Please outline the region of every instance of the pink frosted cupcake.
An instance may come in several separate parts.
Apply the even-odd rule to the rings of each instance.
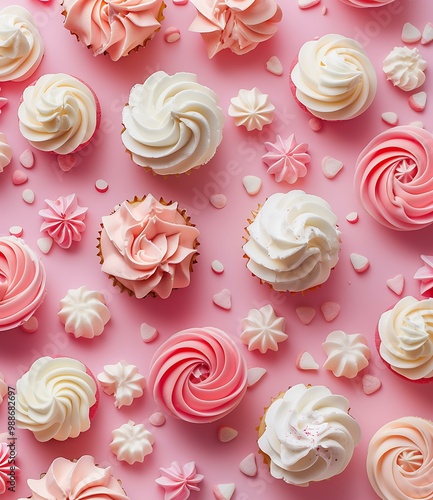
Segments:
[[[413,126],[397,126],[383,132],[370,141],[360,154],[357,160],[354,184],[356,190],[366,211],[376,220],[390,229],[405,231],[421,229],[433,223],[433,135],[426,130]]]
[[[21,103],[18,110],[20,132],[29,142],[33,146],[41,151],[52,152],[63,155],[73,153],[85,147],[91,140],[99,126],[101,115],[99,102],[95,94],[87,85],[77,78],[63,73],[44,75],[24,90]]]
[[[150,194],[140,199],[136,197],[131,201],[124,201],[111,215],[103,217],[98,247],[102,269],[121,289],[138,298],[142,298],[149,295],[167,298],[174,289],[183,288],[189,286],[193,263],[196,258],[199,232],[191,222],[185,211],[180,209],[175,202],[158,201]]]
[[[9,237],[0,237],[0,283],[0,331],[10,330],[23,324],[31,317],[42,303],[46,292],[46,274],[42,262],[34,252],[22,240],[10,235]]]
[[[33,500],[48,500],[56,498],[69,498],[69,492],[73,492],[73,498],[92,499],[103,498],[109,500],[130,500],[124,491],[119,481],[112,476],[111,467],[103,468],[95,464],[95,460],[92,456],[84,455],[74,462],[62,457],[56,458],[51,464],[46,473],[43,474],[40,479],[28,479],[27,483],[31,491],[31,496],[26,498]]]
[[[418,383],[433,382],[433,298],[419,300],[411,296],[406,296],[398,301],[395,306],[382,314],[379,320],[376,332],[376,346],[382,360],[393,372],[410,381]]]
[[[229,414],[241,401],[247,389],[247,367],[246,362],[236,345],[226,333],[218,329],[210,327],[203,327],[184,330],[171,336],[155,353],[152,360],[149,378],[149,386],[156,402],[164,412],[188,422],[199,423],[207,423],[215,421]]]
[[[282,18],[282,10],[275,0],[227,0],[223,2],[216,2],[212,0],[191,0],[197,10],[197,16],[189,28],[192,31],[200,33],[206,46],[208,57],[211,58],[220,51],[227,48],[236,54],[241,55],[253,50],[260,43],[269,39],[276,33],[278,25]]]
[[[95,56],[102,54],[108,54],[112,60],[116,61],[142,46],[155,35],[161,26],[160,22],[164,19],[163,12],[165,5],[163,0],[63,0],[62,5],[65,18],[64,26],[92,51]]]
[[[99,393],[96,379],[86,366],[79,361],[68,357],[54,357],[46,356],[38,359],[32,364],[29,370],[16,383],[16,419],[17,427],[31,431],[39,442],[46,442],[52,439],[62,441],[79,436],[83,432],[87,431],[98,407],[99,401]]]

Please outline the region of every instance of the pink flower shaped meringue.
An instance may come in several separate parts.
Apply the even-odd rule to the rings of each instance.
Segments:
[[[275,181],[280,182],[285,181],[290,184],[294,183],[300,178],[306,176],[307,172],[306,164],[310,162],[310,157],[307,153],[308,147],[308,143],[297,143],[294,134],[291,134],[285,141],[281,136],[277,135],[275,143],[265,142],[265,146],[268,151],[261,159],[269,166],[267,172],[272,175],[275,175]]]
[[[18,466],[14,465],[14,461],[10,454],[10,448],[7,442],[0,442],[0,495],[6,492],[8,487],[10,484],[10,476],[12,472],[15,474],[19,471]]]
[[[177,461],[173,461],[170,467],[166,468],[160,468],[161,477],[155,480],[155,481],[165,489],[164,500],[185,500],[189,498],[191,491],[200,491],[200,489],[197,485],[203,480],[204,476],[196,472],[196,467],[195,462],[189,462],[182,467]]]
[[[414,276],[414,279],[420,280],[420,291],[421,295],[428,297],[433,297],[433,256],[425,255],[421,255],[424,265],[417,270]]]
[[[85,229],[84,219],[86,218],[87,207],[79,207],[76,194],[72,194],[65,197],[61,196],[55,201],[46,199],[45,201],[49,208],[38,211],[44,219],[40,229],[53,239],[61,248],[67,249],[71,247],[73,241],[81,241],[81,234]]]

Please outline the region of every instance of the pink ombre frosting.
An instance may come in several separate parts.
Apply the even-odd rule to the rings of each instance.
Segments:
[[[341,0],[342,2],[352,6],[355,7],[361,8],[376,7],[380,7],[393,2],[395,0]]]
[[[400,418],[386,424],[375,433],[369,444],[366,464],[368,477],[371,485],[378,496],[383,500],[400,499],[404,500],[427,499],[433,498],[433,423],[426,419],[410,416]]]
[[[118,481],[112,476],[111,467],[102,468],[96,465],[93,457],[88,455],[84,455],[75,462],[62,457],[56,458],[51,464],[46,474],[40,479],[28,479],[28,485],[32,494],[29,500],[46,500],[59,499],[88,500],[92,499],[117,500],[129,500]]]
[[[207,327],[185,329],[173,335],[156,351],[151,362],[149,384],[156,402],[165,412],[186,421],[196,423],[205,423],[212,422],[227,415],[241,402],[247,387],[247,367],[246,362],[236,345],[226,333],[216,328]]]
[[[357,161],[355,177],[355,189],[359,192],[361,200],[367,212],[379,222],[388,228],[404,231],[424,228],[433,222],[433,134],[421,128],[407,125],[394,127],[376,136],[364,149],[360,154]]]
[[[208,58],[211,58],[220,51],[227,48],[240,56],[252,50],[261,42],[268,40],[276,33],[278,25],[282,18],[282,11],[275,0],[191,0],[197,10],[197,16],[189,28],[192,31],[201,33],[207,49]]]
[[[76,35],[82,43],[91,48],[95,56],[106,53],[114,62],[127,55],[133,50],[136,49],[154,36],[155,32],[160,29],[160,21],[162,17],[162,11],[165,6],[162,0],[63,0],[63,4],[65,19],[64,27]]]
[[[87,207],[80,207],[77,201],[77,197],[74,193],[65,197],[63,195],[56,200],[45,199],[45,202],[49,207],[38,212],[43,217],[44,221],[41,226],[41,232],[45,232],[49,236],[62,248],[69,249],[74,241],[81,241],[81,234],[85,229],[84,219],[86,218]]]
[[[41,304],[45,296],[46,274],[42,263],[36,254],[22,240],[12,236],[0,237],[0,331],[8,330],[21,325],[30,318]]]
[[[194,226],[188,224],[178,209],[177,203],[164,204],[158,201],[150,194],[142,201],[126,201],[112,214],[102,218],[103,227],[100,238],[100,246],[102,257],[102,270],[114,278],[140,299],[151,292],[163,298],[167,298],[175,288],[183,288],[189,285],[192,261],[197,252],[195,248],[199,232]]]

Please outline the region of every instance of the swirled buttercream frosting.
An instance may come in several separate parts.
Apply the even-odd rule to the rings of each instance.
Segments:
[[[354,118],[365,112],[371,104],[376,94],[377,80],[375,70],[364,49],[357,41],[337,34],[328,34],[316,40],[308,41],[302,46],[299,52],[298,59],[291,73],[291,80],[295,88],[295,97],[311,114],[325,120],[346,120]]]
[[[121,500],[130,500],[122,488],[118,480],[113,477],[110,467],[103,468],[96,465],[93,457],[85,454],[76,461],[71,461],[62,457],[56,458],[51,464],[46,473],[39,479],[29,479],[27,482],[31,492],[31,496],[26,499],[19,500],[48,500],[59,499],[88,500],[92,499]]]
[[[247,387],[247,363],[233,341],[224,331],[211,327],[203,327],[184,330],[173,335],[157,349],[152,359],[149,377],[149,386],[156,402],[166,413],[186,421],[196,423],[206,423],[215,421],[227,415],[241,402]]]
[[[404,231],[421,229],[433,223],[433,135],[424,129],[410,125],[394,127],[381,133],[371,140],[358,156],[354,180],[355,189],[359,194],[362,203],[366,211],[379,222],[388,228]]]
[[[293,190],[287,193],[277,193],[270,196],[265,202],[246,229],[248,234],[243,249],[248,259],[247,268],[262,281],[269,284],[277,291],[301,292],[319,285],[325,282],[338,261],[340,245],[340,232],[337,226],[337,219],[328,203],[318,196],[307,194],[300,190]]]
[[[111,317],[110,311],[106,305],[105,297],[101,292],[90,290],[87,286],[83,286],[76,289],[70,289],[64,298],[60,300],[60,309],[58,313],[59,320],[65,325],[65,332],[73,334],[75,338],[91,338],[101,335],[105,326]]]
[[[0,134],[0,173],[3,172],[4,168],[9,165],[12,158],[13,152],[5,134],[1,133]]]
[[[113,61],[117,61],[131,52],[146,44],[160,28],[165,6],[163,0],[62,0],[65,19],[64,26],[92,51],[95,57],[101,54],[108,54]]]
[[[31,317],[42,303],[46,292],[46,272],[40,259],[24,241],[12,236],[0,237],[0,331],[8,330],[21,325]]]
[[[179,209],[177,203],[158,201],[151,195],[147,195],[143,200],[124,201],[115,212],[102,218],[102,230],[100,234],[100,255],[103,271],[111,277],[115,283],[128,290],[138,298],[151,294],[166,298],[170,295],[173,289],[184,288],[189,285],[192,266],[197,253],[196,249],[199,232],[190,222],[184,211]]]
[[[389,80],[396,86],[405,91],[411,91],[416,89],[424,83],[426,78],[424,72],[427,66],[427,62],[423,59],[421,54],[416,47],[410,49],[405,46],[403,47],[396,47],[388,54],[383,63],[383,70]]]
[[[198,83],[195,74],[181,72],[171,75],[159,70],[153,74],[142,84],[137,84],[132,88],[127,105],[123,108],[122,119],[124,130],[121,136],[125,147],[137,165],[150,169],[157,174],[163,175],[180,174],[207,163],[214,155],[221,141],[225,117],[218,103],[218,97],[211,89]]]
[[[206,46],[208,57],[211,58],[223,49],[229,49],[236,54],[241,55],[253,50],[260,43],[269,39],[277,32],[278,24],[282,18],[282,10],[275,0],[191,0],[197,10],[197,15],[189,29],[194,32],[200,33]]]
[[[64,357],[54,358],[46,356],[40,358],[33,363],[28,371],[17,381],[16,414],[17,427],[30,430],[38,441],[45,442],[54,439],[60,441],[75,437],[90,428],[91,415],[96,410],[97,396],[97,385],[92,376],[88,373],[84,364],[74,359]]]
[[[62,154],[69,154],[84,146],[90,141],[94,134],[100,119],[99,105],[95,95],[88,86],[76,78],[63,73],[42,75],[36,82],[25,89],[18,111],[20,133],[37,149]]]
[[[307,386],[299,384],[292,387],[271,403],[265,412],[259,430],[258,445],[270,468],[271,475],[288,483],[300,486],[308,486],[310,482],[321,481],[332,477],[343,472],[353,456],[354,449],[360,440],[361,434],[360,427],[354,418],[349,415],[349,402],[344,396],[332,394],[329,389],[323,386]]]
[[[392,309],[382,313],[378,323],[379,349],[380,357],[390,366],[392,370],[406,378],[413,381],[428,379],[433,381],[433,297],[419,300],[411,296],[403,297]]]
[[[393,2],[395,0],[341,0],[342,2],[352,6],[354,7],[363,8],[376,7],[380,7],[388,4]]]
[[[22,81],[30,77],[37,69],[44,55],[44,46],[43,41],[31,13],[23,7],[18,5],[11,5],[0,10],[0,82],[14,81],[15,82]]]
[[[384,425],[374,434],[369,443],[366,464],[367,473],[371,486],[379,497],[383,500],[403,500],[429,499],[433,498],[433,423],[425,418],[409,416],[394,420]]]

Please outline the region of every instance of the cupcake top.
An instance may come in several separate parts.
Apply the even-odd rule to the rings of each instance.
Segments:
[[[246,362],[236,345],[226,333],[216,328],[204,327],[184,330],[173,335],[157,349],[152,359],[149,377],[149,387],[153,394],[155,401],[166,413],[186,421],[196,423],[209,423],[224,417],[240,403],[247,389],[247,367]]]
[[[138,298],[142,298],[149,294],[157,295],[162,298],[167,298],[173,289],[187,287],[190,282],[190,273],[193,261],[197,253],[196,249],[199,232],[190,222],[184,211],[179,211],[177,203],[166,203],[156,200],[152,195],[148,195],[142,200],[137,199],[123,202],[115,212],[102,218],[102,230],[100,234],[100,251],[102,271],[113,277],[115,283],[119,283]]]
[[[24,90],[22,101],[18,110],[20,133],[36,148],[43,151],[49,151],[61,154],[71,153],[84,146],[90,141],[96,129],[99,119],[98,103],[93,93],[86,84],[74,77],[63,73],[57,74],[46,74]]]
[[[298,59],[291,73],[291,79],[296,89],[296,99],[315,116],[325,120],[336,121],[352,119],[363,113],[371,104],[376,94],[377,80],[375,70],[364,49],[357,41],[337,34],[327,34],[318,39],[306,42],[301,48],[298,55]]]
[[[398,499],[413,500],[422,498],[427,499],[433,497],[433,484],[432,480],[433,460],[433,422],[419,417],[408,416],[397,419],[382,426],[374,435],[369,444],[366,465],[369,481],[376,494],[383,500]]]
[[[218,97],[211,89],[198,83],[196,75],[191,73],[177,73],[170,76],[161,70],[153,74],[142,84],[135,85],[131,90],[128,102],[122,113],[122,119],[124,130],[121,137],[124,145],[137,165],[150,169],[155,173],[161,175],[181,174],[207,163],[214,155],[222,139],[222,134],[225,118],[221,109],[218,105]]]
[[[239,55],[244,54],[256,48],[259,43],[267,40],[275,34],[282,17],[282,10],[275,0],[222,0],[217,2],[213,0],[191,0],[197,10],[197,15],[189,30],[200,33],[206,46],[208,57],[211,58],[220,51],[227,48]]]
[[[76,461],[71,461],[62,457],[56,458],[51,464],[47,472],[39,479],[29,479],[27,482],[31,492],[30,500],[50,500],[54,498],[76,498],[77,500],[83,498],[103,498],[119,500],[129,500],[118,481],[112,476],[111,467],[102,468],[96,465],[93,457],[85,454]]]
[[[324,283],[328,278],[332,269],[338,262],[340,246],[340,232],[337,227],[337,219],[328,203],[320,197],[308,194],[300,190],[293,190],[287,193],[277,193],[270,196],[259,210],[247,229],[248,236],[243,248],[248,260],[247,266],[250,271],[264,282],[269,283],[275,290],[297,292],[309,289]]]
[[[0,240],[0,276],[4,279],[0,280],[0,331],[9,330],[21,325],[31,317],[42,303],[46,292],[46,274],[44,266],[38,256],[22,240],[12,236],[2,236]]]
[[[354,7],[363,8],[376,7],[380,7],[388,4],[393,2],[395,0],[340,0],[343,2]]]
[[[23,7],[18,5],[10,5],[0,11],[0,82],[15,81],[15,82],[22,81],[30,77],[37,69],[44,55],[44,46],[43,41],[31,13]]]
[[[92,49],[94,55],[108,54],[113,61],[117,61],[122,57],[127,56],[132,50],[137,49],[154,36],[155,32],[160,29],[160,22],[163,18],[162,12],[165,6],[163,0],[63,0],[62,4],[64,11],[65,21],[64,26],[80,40],[83,44]]]
[[[17,427],[30,430],[38,441],[45,442],[54,439],[60,441],[75,437],[90,428],[91,412],[95,412],[97,400],[97,385],[92,376],[88,373],[84,364],[74,359],[64,357],[54,358],[47,356],[38,359],[32,364],[29,370],[16,383],[16,417]]]
[[[390,366],[393,371],[412,381],[423,380],[433,380],[433,298],[419,300],[411,296],[403,297],[392,309],[383,313],[378,321],[379,352],[384,361]]]
[[[379,222],[388,228],[403,231],[421,229],[433,223],[433,135],[425,129],[408,125],[394,127],[379,134],[371,140],[358,156],[354,180],[355,189],[359,194],[362,203],[366,211]]]
[[[308,486],[310,482],[328,479],[342,472],[351,460],[355,447],[360,440],[361,434],[359,424],[348,414],[349,402],[344,396],[332,394],[330,390],[323,386],[307,386],[299,384],[292,387],[280,397],[273,401],[265,413],[261,428],[263,432],[259,438],[258,444],[270,466],[271,476],[299,486]]]
[[[3,172],[4,168],[9,165],[10,161],[11,161],[13,152],[5,134],[1,133],[0,134],[0,173]]]

